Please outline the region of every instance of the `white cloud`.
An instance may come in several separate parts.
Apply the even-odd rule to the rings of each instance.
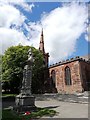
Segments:
[[[3,0],[5,1],[1,0],[0,1],[0,5],[6,5],[4,4],[9,5],[7,4],[12,5],[18,5],[24,8],[24,10],[31,12],[32,12],[32,9],[36,6],[32,3],[33,4],[27,4],[29,3],[25,1],[27,0],[17,0],[19,1],[15,0]]]
[[[90,22],[89,24],[85,35],[85,39],[89,42],[90,42]]]
[[[25,19],[26,18],[22,15],[21,14],[19,10],[18,10],[14,7],[10,5],[2,5],[4,6],[0,6],[0,27],[4,27],[11,28],[9,27],[13,24],[17,26],[21,26],[23,23]]]
[[[35,28],[40,28],[37,31],[40,29],[41,25],[42,25],[44,29],[45,47],[46,51],[50,53],[50,61],[53,62],[57,62],[63,59],[67,59],[66,58],[74,53],[76,49],[76,42],[79,37],[80,37],[83,32],[85,32],[86,27],[85,23],[87,19],[88,15],[87,14],[87,10],[85,6],[84,5],[80,5],[76,3],[71,3],[73,4],[62,6],[64,7],[59,7],[53,10],[49,13],[48,14],[44,14],[39,23],[35,24],[34,25],[30,24],[30,27]],[[37,39],[33,38],[32,39],[34,46],[37,46],[39,41],[39,36],[38,33],[36,38]]]
[[[16,30],[5,28],[0,28],[0,36],[2,43],[2,51],[7,50],[5,49],[13,45],[17,45],[21,43],[24,45],[27,43],[25,43],[26,37],[22,34],[24,33],[19,32]],[[1,43],[0,46],[1,48]],[[3,31],[4,31],[4,32],[3,33]]]
[[[29,23],[29,27],[26,23],[25,25],[25,21],[27,18],[23,15],[21,14],[19,10],[15,8],[16,7],[11,4],[4,4],[0,6],[0,27],[1,25],[0,32],[0,37],[2,40],[3,47],[3,51],[10,46],[15,45],[16,45],[19,43],[23,44],[24,45],[32,45],[37,48],[39,47],[40,36],[42,25],[44,29],[45,48],[46,52],[49,52],[50,54],[50,62],[57,62],[63,59],[65,59],[69,56],[73,54],[74,51],[75,53],[76,47],[75,48],[77,40],[80,37],[83,32],[85,32],[86,27],[85,22],[86,21],[88,16],[87,14],[87,10],[85,6],[76,3],[72,3],[69,5],[64,5],[63,7],[59,7],[53,10],[49,13],[45,13],[41,16],[41,20],[36,22],[37,23],[31,22]],[[28,32],[28,36],[30,37],[30,41],[27,41],[27,39],[23,32],[22,33],[22,28],[18,29],[16,28],[18,27],[19,27],[23,24],[25,28]],[[28,10],[32,11],[32,9],[34,6],[35,5],[31,4],[31,8],[27,8],[29,7],[25,2],[25,4],[23,3],[22,5],[24,9],[28,11]],[[11,24],[15,24],[16,27],[15,26],[12,30],[10,27]]]
[[[18,1],[18,4],[16,1],[16,0],[13,1],[13,3],[8,0],[3,1],[1,0],[0,1],[0,40],[2,41],[0,45],[0,48],[2,48],[2,50],[0,50],[0,55],[2,52],[3,54],[5,50],[9,47],[13,45],[18,45],[20,43],[24,45],[31,44],[29,43],[28,43],[27,39],[22,30],[25,29],[28,31],[28,26],[25,22],[25,21],[27,18],[13,5],[17,4],[23,7],[26,10],[32,12],[32,8],[35,6],[32,4],[29,5],[23,2],[25,0],[22,0],[22,2]],[[23,26],[25,28],[22,28],[22,24]],[[11,27],[12,25],[12,29]]]
[[[27,4],[24,3],[26,2],[23,2],[19,5],[23,5],[21,6],[27,11],[33,12],[32,11],[32,10],[35,6],[33,3],[29,5]]]

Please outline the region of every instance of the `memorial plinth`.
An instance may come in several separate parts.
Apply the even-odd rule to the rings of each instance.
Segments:
[[[15,111],[20,112],[24,112],[34,110],[36,108],[35,105],[35,98],[31,93],[31,89],[32,75],[32,71],[33,57],[31,49],[29,49],[28,54],[28,59],[25,63],[25,66],[23,72],[23,77],[21,90],[19,95],[17,95],[15,100],[16,106],[14,108]]]
[[[15,104],[16,102],[16,107],[14,109],[15,111],[20,112],[32,111],[36,108],[35,105],[35,97],[33,96],[21,95],[17,95],[16,97]]]

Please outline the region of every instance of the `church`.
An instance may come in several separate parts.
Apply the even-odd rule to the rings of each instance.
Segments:
[[[59,93],[69,93],[71,94],[77,92],[82,92],[90,90],[90,60],[89,58],[87,59],[83,57],[76,56],[75,58],[68,59],[64,61],[61,62],[61,61],[52,65],[48,66],[49,58],[49,53],[45,53],[44,42],[43,28],[41,34],[40,38],[39,49],[43,54],[44,60],[44,64],[46,68],[44,74],[44,81],[45,85],[44,83],[45,90],[46,92]]]

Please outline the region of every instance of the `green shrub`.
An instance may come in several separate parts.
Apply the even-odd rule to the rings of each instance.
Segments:
[[[42,108],[41,108],[37,109],[37,111],[33,112],[32,112],[28,115],[21,114],[17,114],[17,113],[10,109],[4,109],[2,113],[2,120],[30,120],[30,118],[39,118],[45,116],[53,116],[57,113],[56,112],[55,110],[51,110]]]

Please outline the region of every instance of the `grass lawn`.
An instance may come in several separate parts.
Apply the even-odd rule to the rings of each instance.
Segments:
[[[52,110],[44,108],[37,108],[37,111],[36,112],[32,112],[26,115],[24,114],[18,114],[12,110],[10,109],[4,109],[2,112],[2,120],[30,120],[32,118],[39,118],[45,116],[51,116],[51,117],[55,115],[56,115],[56,111],[54,110]]]
[[[45,108],[37,108],[37,111],[33,112],[29,112],[31,113],[27,115],[23,114],[19,114],[14,111],[13,110],[9,108],[6,108],[2,110],[2,120],[31,120],[31,118],[40,118],[44,116],[51,116],[51,117],[57,114],[58,113],[54,110],[52,110]],[[18,94],[2,94],[2,97],[8,98],[8,97],[12,98],[10,97],[14,97]]]
[[[2,97],[14,97],[18,95],[16,94],[8,94],[4,93],[4,95],[2,92]]]

